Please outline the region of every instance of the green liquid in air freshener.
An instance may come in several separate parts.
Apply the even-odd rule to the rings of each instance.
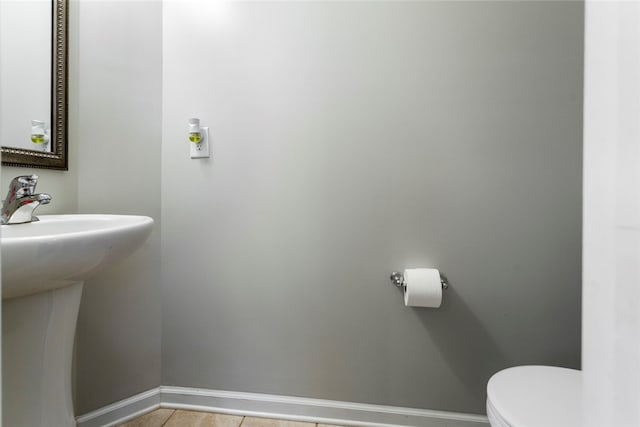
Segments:
[[[189,139],[191,142],[198,143],[202,140],[202,137],[200,133],[198,132],[193,132],[189,134]]]
[[[36,134],[32,134],[31,137],[32,142],[38,144],[43,144],[45,141],[45,136],[43,135]]]

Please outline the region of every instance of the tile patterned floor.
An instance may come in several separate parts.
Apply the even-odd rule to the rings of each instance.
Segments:
[[[213,413],[166,409],[158,409],[147,414],[120,425],[117,427],[345,427],[343,426],[333,426],[322,424],[251,417],[245,417]]]

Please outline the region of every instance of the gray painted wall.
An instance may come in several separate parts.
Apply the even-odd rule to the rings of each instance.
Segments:
[[[71,35],[76,63],[72,69],[73,91],[78,108],[69,120],[76,137],[72,141],[80,160],[77,165],[78,211],[82,213],[114,213],[148,215],[156,220],[155,230],[143,248],[117,267],[86,283],[80,308],[76,346],[76,413],[81,414],[160,385],[160,329],[161,325],[160,280],[160,171],[162,75],[162,6],[160,2],[136,1],[92,1],[72,4],[73,17]]]
[[[579,2],[247,2],[223,4],[170,2],[164,3],[162,153],[162,384],[299,396],[476,413],[484,412],[484,387],[490,375],[503,367],[532,363],[579,367],[580,353],[581,142],[583,39],[583,5]],[[387,281],[390,271],[412,266],[435,266],[447,274],[452,285],[440,310],[404,308],[401,294]],[[187,119],[195,114],[212,130],[214,156],[208,160],[188,159]]]

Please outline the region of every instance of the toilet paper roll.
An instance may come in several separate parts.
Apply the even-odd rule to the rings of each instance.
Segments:
[[[442,286],[439,272],[437,269],[425,268],[417,268],[413,269],[408,269],[404,270],[404,275],[405,285],[404,296],[405,306],[418,307],[431,307],[435,308],[440,307],[442,299]]]

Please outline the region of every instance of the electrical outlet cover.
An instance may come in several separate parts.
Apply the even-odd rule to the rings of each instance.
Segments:
[[[192,159],[201,158],[210,158],[209,139],[209,127],[201,127],[200,129],[202,137],[201,143],[194,143],[190,142],[190,156]]]

